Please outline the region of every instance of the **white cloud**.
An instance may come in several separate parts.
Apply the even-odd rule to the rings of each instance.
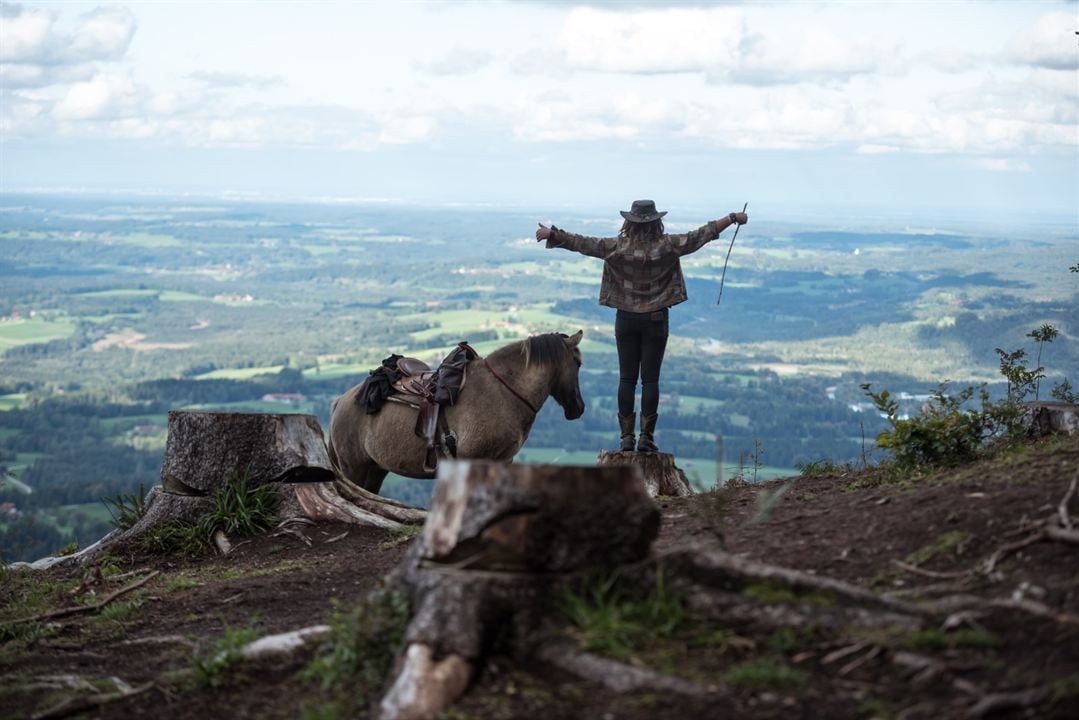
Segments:
[[[983,169],[995,172],[1013,172],[1026,173],[1031,172],[1031,166],[1025,160],[1010,158],[982,158],[977,161],[977,165]]]
[[[101,73],[96,75],[89,81],[76,83],[70,87],[65,96],[55,106],[53,112],[56,118],[64,120],[77,120],[110,118],[130,115],[136,112],[139,101],[138,93],[134,83],[129,75],[114,73]]]
[[[899,152],[900,148],[894,145],[889,145],[869,143],[858,145],[855,153],[869,155],[887,154]]]
[[[49,12],[38,9],[26,10],[19,4],[1,4],[0,9],[0,61],[5,62],[27,63],[40,59],[47,54],[53,18]]]
[[[1076,32],[1079,28],[1079,15],[1066,12],[1055,12],[1041,15],[1032,25],[1017,32],[1009,46],[1009,55],[1017,63],[1057,70],[1072,70],[1079,69],[1079,52],[1076,47]]]
[[[417,63],[418,68],[435,75],[464,75],[476,72],[489,65],[492,61],[494,56],[486,50],[478,48],[468,48],[456,46],[437,60],[427,63]]]
[[[214,89],[229,89],[241,87],[256,88],[265,88],[283,84],[285,80],[279,75],[261,75],[231,72],[201,70],[189,73],[187,77]]]

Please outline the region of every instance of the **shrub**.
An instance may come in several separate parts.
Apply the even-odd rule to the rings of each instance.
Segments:
[[[145,514],[145,491],[143,486],[140,482],[138,493],[121,493],[115,496],[103,498],[102,501],[110,513],[113,526],[118,529],[123,530],[131,528]]]

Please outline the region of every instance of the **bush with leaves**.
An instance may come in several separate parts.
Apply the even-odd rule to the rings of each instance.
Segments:
[[[981,408],[967,406],[977,391],[972,387],[968,387],[953,395],[949,395],[945,383],[939,386],[917,416],[901,418],[898,414],[898,403],[889,391],[873,392],[870,384],[862,384],[862,388],[880,412],[884,414],[891,427],[877,435],[877,445],[890,451],[900,470],[912,470],[922,467],[935,467],[955,465],[971,460],[991,440],[1001,438],[1015,438],[1021,431],[1018,421],[1020,413],[1019,405],[1010,398],[994,403],[983,385],[977,392]]]

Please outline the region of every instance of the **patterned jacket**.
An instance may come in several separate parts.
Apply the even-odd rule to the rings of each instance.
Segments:
[[[694,252],[719,236],[720,229],[715,222],[710,222],[695,230],[685,234],[663,236],[659,242],[644,246],[633,245],[629,239],[624,237],[601,238],[578,235],[552,227],[546,246],[566,249],[604,260],[599,302],[603,305],[627,311],[640,313],[657,311],[685,301],[688,297],[680,261],[681,256]]]

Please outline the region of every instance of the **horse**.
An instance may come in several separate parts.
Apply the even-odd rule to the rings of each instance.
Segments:
[[[526,440],[538,412],[548,397],[553,397],[563,409],[567,420],[579,419],[586,409],[579,386],[579,372],[582,362],[579,346],[583,330],[569,336],[557,332],[538,335],[503,346],[485,358],[472,359],[465,367],[465,383],[455,404],[443,408],[449,429],[457,435],[456,454],[459,458],[510,462]],[[364,383],[357,384],[333,402],[331,413],[329,449],[330,460],[345,478],[368,492],[377,494],[389,470],[407,477],[429,479],[436,473],[424,469],[426,442],[414,432],[417,410],[398,402],[386,402],[376,414],[369,415],[358,398]]]

